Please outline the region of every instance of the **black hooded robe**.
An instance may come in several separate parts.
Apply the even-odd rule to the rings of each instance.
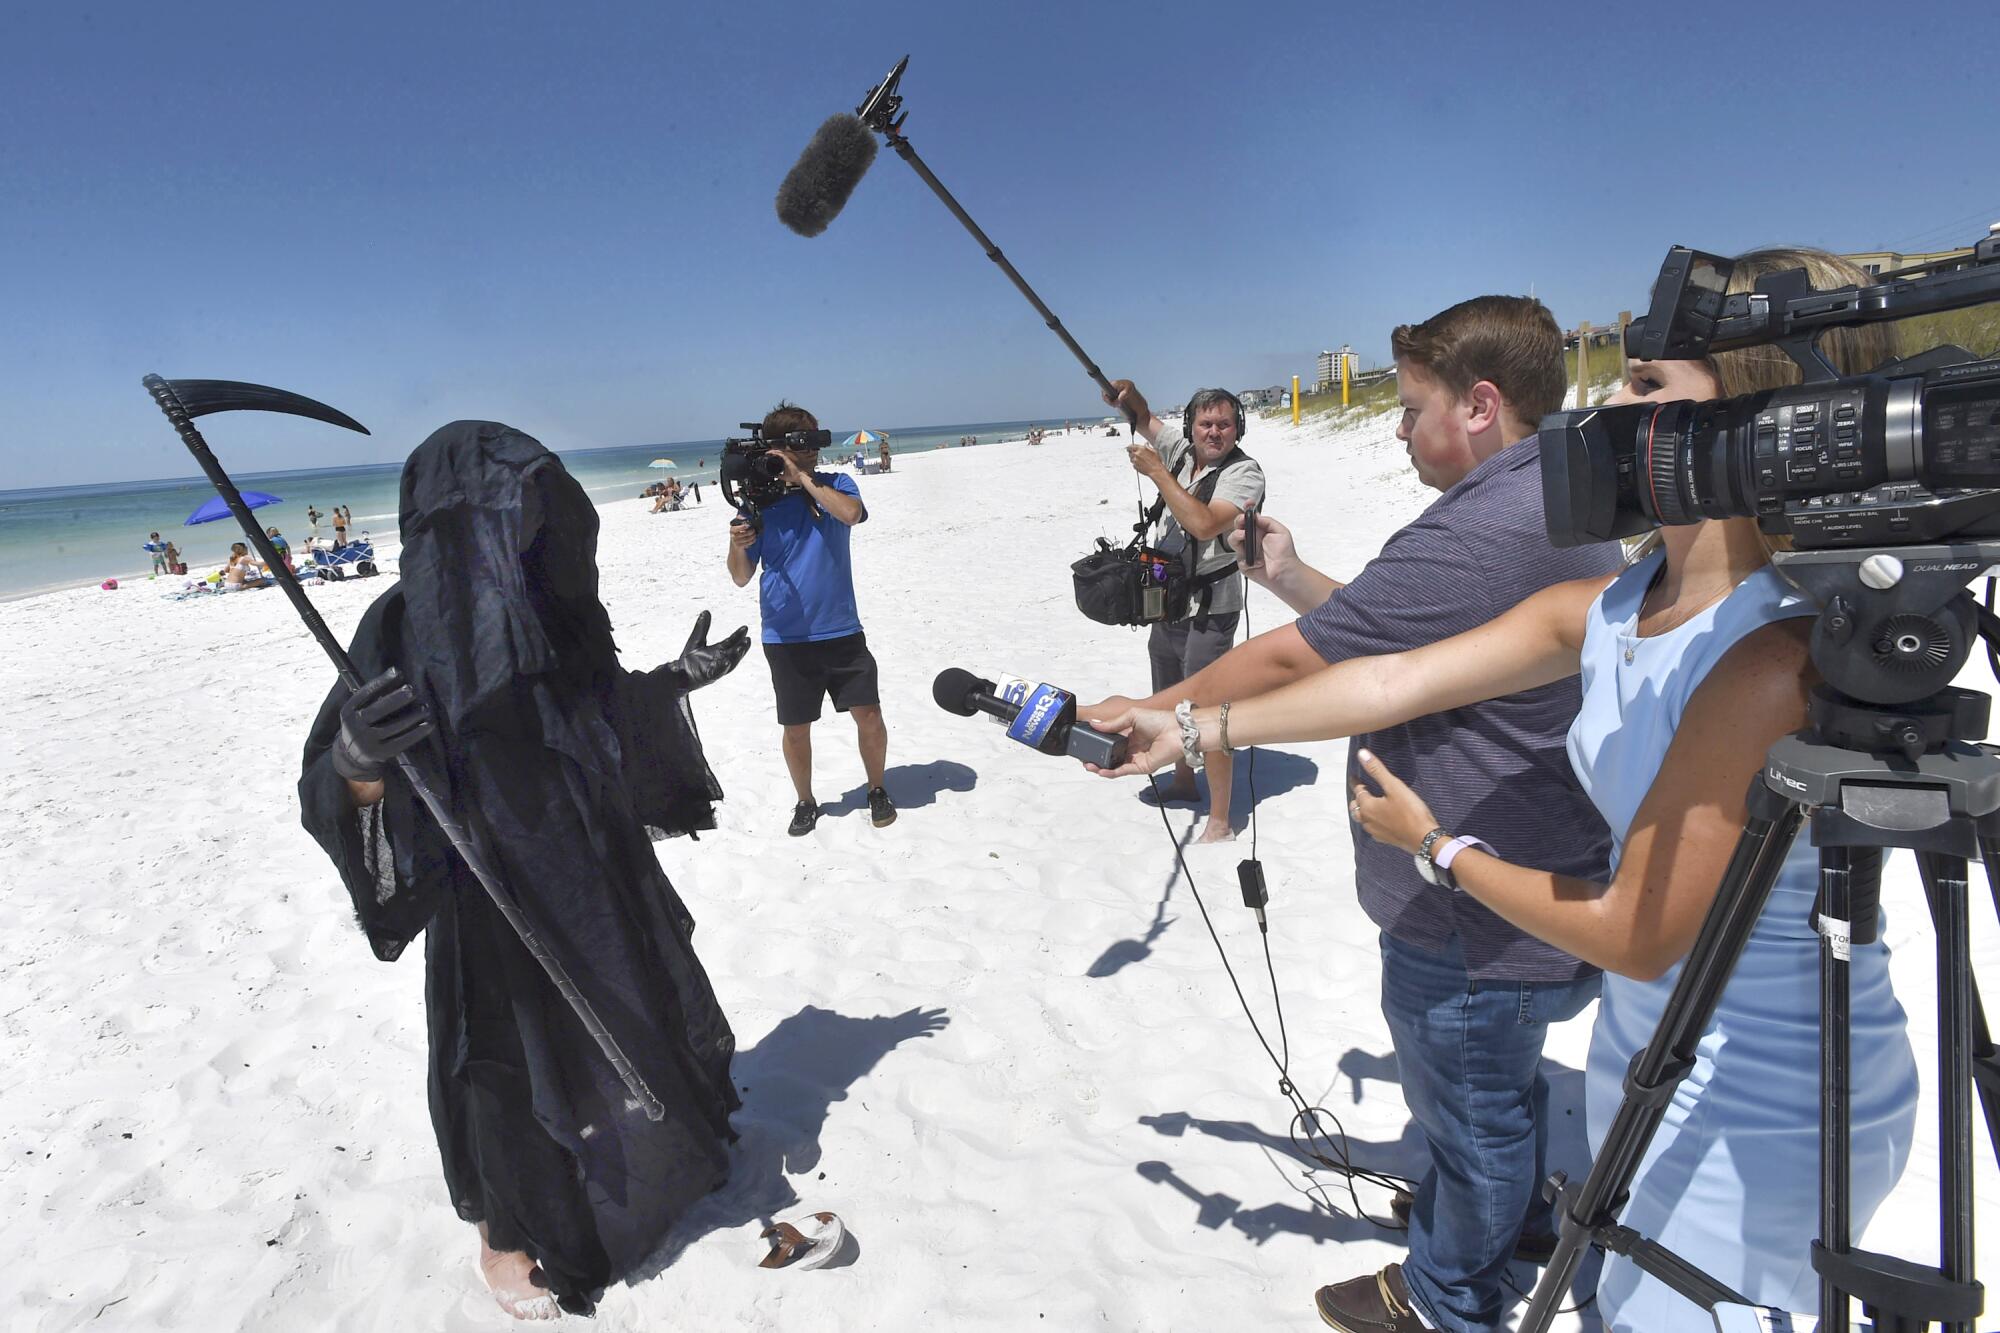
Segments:
[[[713,827],[718,788],[705,762],[680,680],[666,668],[645,674],[620,670],[595,584],[596,511],[558,460],[529,437],[492,422],[456,422],[433,434],[408,460],[401,484],[401,580],[366,611],[349,652],[364,680],[396,665],[430,709],[438,731],[412,753],[457,820],[468,826],[529,920],[667,1111],[660,1122],[648,1121],[573,1012],[394,767],[379,805],[356,809],[329,756],[346,687],[329,693],[306,746],[300,788],[303,824],[335,861],[378,958],[394,960],[418,931],[426,932],[430,1107],[451,1199],[462,1219],[486,1224],[491,1247],[534,1257],[564,1310],[588,1314],[609,1282],[641,1274],[678,1218],[726,1179],[734,1038],[691,945],[692,919],[660,867],[647,828],[678,834]]]

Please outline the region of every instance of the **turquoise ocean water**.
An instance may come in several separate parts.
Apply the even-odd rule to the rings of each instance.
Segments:
[[[142,546],[151,531],[176,544],[194,576],[218,567],[241,532],[232,517],[187,528],[182,521],[216,493],[203,477],[7,491],[0,489],[0,599],[12,599],[54,589],[97,584],[108,578],[145,580],[152,562]],[[352,467],[230,474],[240,489],[277,494],[283,502],[255,510],[257,517],[296,544],[309,534],[308,506],[328,514],[337,503],[351,509],[355,530],[385,541],[395,541],[400,463]],[[704,484],[703,501],[720,503],[719,490],[709,501],[722,441],[710,440],[562,452],[564,464],[597,503],[638,494],[648,484],[669,475]],[[1022,438],[1032,426],[1061,427],[1062,418],[1023,421],[971,423],[886,430],[896,456],[956,445],[962,437],[977,436],[982,444]],[[834,430],[835,447],[821,457],[823,468],[839,464],[840,442],[854,430]],[[674,461],[672,470],[649,467],[659,457]],[[320,536],[331,539],[331,520],[321,519]]]

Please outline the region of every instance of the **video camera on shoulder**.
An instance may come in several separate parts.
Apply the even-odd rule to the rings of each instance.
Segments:
[[[1723,400],[1637,403],[1554,413],[1540,423],[1545,519],[1554,545],[1570,546],[1638,535],[1654,527],[1745,516],[1792,545],[1772,557],[1823,609],[1813,637],[1813,658],[1831,685],[1851,695],[1888,704],[1920,698],[1946,686],[1970,651],[1978,621],[1966,583],[2000,566],[2000,362],[1950,345],[1886,363],[1867,374],[1841,378],[1816,344],[1828,329],[1910,318],[2000,300],[2000,233],[1984,239],[1951,271],[1902,270],[1876,285],[1814,290],[1803,269],[1769,274],[1752,291],[1726,296],[1733,261],[1681,247],[1669,250],[1647,316],[1626,330],[1626,355],[1645,360],[1687,360],[1741,348],[1774,344],[1801,368],[1803,383]]]
[[[774,455],[779,450],[816,451],[831,447],[831,432],[825,429],[793,431],[777,438],[765,438],[761,423],[743,422],[740,427],[750,433],[745,437],[725,440],[719,466],[719,482],[725,499],[754,528],[762,528],[761,510],[783,498],[787,490],[782,461]]]

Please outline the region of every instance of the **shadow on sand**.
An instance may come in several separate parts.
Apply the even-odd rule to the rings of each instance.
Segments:
[[[1249,756],[1255,755],[1254,785],[1259,801],[1311,784],[1318,778],[1318,765],[1310,759],[1286,752],[1259,748],[1246,752],[1237,760],[1232,787],[1232,825],[1240,833],[1247,826],[1253,777]],[[1157,941],[1176,918],[1167,916],[1167,906],[1180,879],[1178,858],[1170,868],[1148,927],[1144,934],[1111,942],[1084,973],[1090,978],[1106,978],[1148,957]],[[1232,886],[1236,857],[1227,857],[1203,866],[1204,876]],[[1138,794],[1142,803],[1159,806],[1164,783],[1156,779]],[[1183,849],[1202,824],[1198,817],[1172,836]],[[1199,803],[1164,801],[1166,807],[1195,806]],[[1249,855],[1249,845],[1244,843],[1241,856]]]
[[[1331,1210],[1304,1179],[1306,1163],[1297,1156],[1290,1140],[1246,1122],[1207,1120],[1182,1112],[1140,1117],[1140,1122],[1166,1137],[1181,1138],[1192,1133],[1260,1149],[1273,1174],[1299,1199],[1297,1203],[1272,1202],[1253,1208],[1222,1192],[1202,1192],[1166,1161],[1142,1161],[1136,1168],[1144,1178],[1170,1187],[1196,1205],[1196,1225],[1218,1230],[1227,1225],[1260,1246],[1279,1233],[1301,1234],[1318,1244],[1369,1239],[1395,1241],[1400,1234],[1346,1211]],[[1406,1124],[1401,1139],[1390,1144],[1348,1140],[1350,1158],[1369,1168],[1408,1176],[1420,1168],[1426,1152],[1415,1124]],[[1346,1200],[1346,1185],[1336,1174],[1321,1168],[1315,1183],[1330,1197]],[[1362,1205],[1379,1217],[1387,1218],[1388,1202],[1377,1190],[1363,1194]]]
[[[820,1136],[833,1104],[846,1099],[849,1089],[903,1041],[931,1037],[950,1023],[944,1009],[912,1009],[896,1015],[853,1017],[809,1006],[779,1022],[755,1047],[737,1053],[731,1070],[744,1104],[731,1120],[740,1137],[732,1152],[730,1180],[685,1217],[635,1281],[663,1272],[687,1247],[713,1231],[732,1229],[753,1222],[769,1227],[775,1213],[801,1204],[790,1177],[816,1169],[820,1159]],[[850,1233],[847,1246],[858,1253],[858,1240]],[[853,1262],[845,1252],[834,1267]]]
[[[1259,1246],[1281,1233],[1305,1236],[1316,1244],[1371,1239],[1401,1245],[1404,1234],[1354,1214],[1346,1183],[1336,1172],[1319,1167],[1315,1190],[1303,1182],[1306,1167],[1288,1138],[1246,1122],[1207,1120],[1180,1111],[1140,1117],[1140,1123],[1166,1137],[1179,1139],[1193,1133],[1258,1149],[1283,1187],[1299,1197],[1296,1203],[1274,1202],[1252,1207],[1222,1191],[1204,1191],[1164,1160],[1147,1160],[1135,1166],[1141,1177],[1174,1190],[1195,1207],[1195,1224],[1214,1231],[1229,1227]],[[1589,1151],[1583,1113],[1584,1073],[1544,1058],[1541,1072],[1549,1085],[1547,1166],[1579,1180],[1588,1172]],[[1428,1151],[1418,1126],[1407,1120],[1398,1139],[1388,1143],[1334,1137],[1357,1167],[1414,1179],[1427,1167]],[[1337,1062],[1353,1105],[1363,1103],[1369,1082],[1397,1082],[1395,1056],[1351,1048]],[[1517,1262],[1507,1269],[1508,1304],[1532,1291],[1540,1271]],[[1595,1290],[1601,1258],[1594,1250],[1586,1259],[1573,1286],[1572,1304]],[[1390,1202],[1378,1186],[1359,1185],[1361,1207],[1387,1221]],[[1600,1328],[1594,1307],[1587,1307],[1581,1315],[1584,1330]],[[1329,1114],[1322,1121],[1327,1136],[1341,1134]],[[1339,1203],[1329,1211],[1327,1197]]]
[[[972,791],[979,775],[967,765],[938,759],[927,764],[890,766],[884,773],[884,787],[899,810],[919,809],[934,804],[944,792],[963,793]],[[865,783],[846,792],[836,801],[822,804],[822,815],[833,817],[864,811],[867,807]]]

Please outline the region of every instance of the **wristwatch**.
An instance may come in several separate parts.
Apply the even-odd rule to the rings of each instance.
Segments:
[[[1449,880],[1448,872],[1441,869],[1432,858],[1432,850],[1441,841],[1447,839],[1449,835],[1443,826],[1435,827],[1425,834],[1413,859],[1419,875],[1428,883],[1442,887],[1452,888],[1456,885]]]
[[[1493,848],[1482,840],[1475,837],[1449,835],[1440,827],[1432,830],[1425,836],[1414,859],[1418,872],[1427,882],[1457,892],[1460,888],[1449,867],[1461,851],[1475,847],[1492,856]]]

